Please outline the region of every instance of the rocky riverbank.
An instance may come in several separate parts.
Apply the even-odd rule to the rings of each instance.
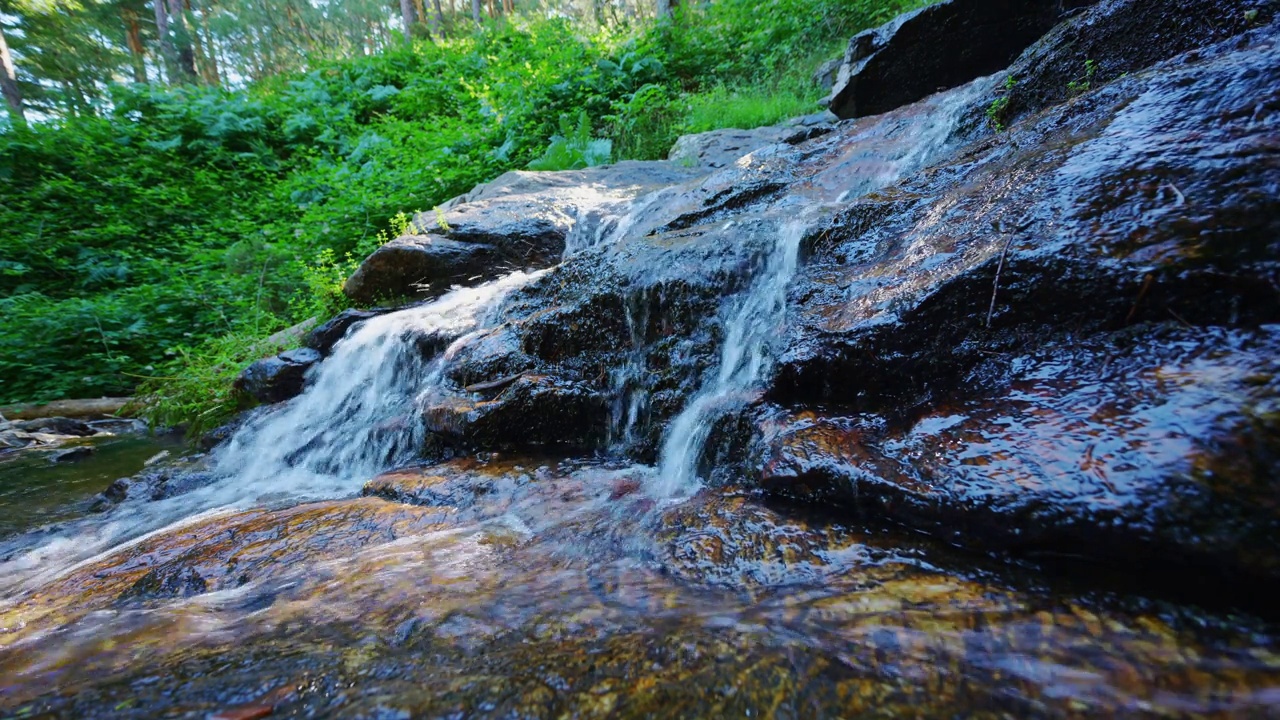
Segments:
[[[1259,0],[1035,2],[1007,14],[1009,3],[950,0],[853,39],[834,84],[829,113],[766,129],[683,138],[667,162],[621,164],[566,173],[511,173],[456,200],[371,256],[346,286],[360,302],[417,299],[407,310],[350,311],[311,332],[305,349],[255,364],[241,383],[261,401],[193,471],[121,486],[108,512],[80,530],[92,552],[0,546],[12,582],[0,612],[0,707],[31,715],[339,715],[355,717],[929,716],[1270,716],[1280,702],[1280,630],[1260,592],[1280,583],[1280,39],[1274,3]]]

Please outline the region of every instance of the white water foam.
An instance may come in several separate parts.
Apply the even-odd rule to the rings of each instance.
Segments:
[[[506,295],[546,272],[517,272],[477,287],[455,289],[435,301],[366,320],[336,344],[331,355],[313,369],[305,392],[245,424],[211,459],[213,481],[187,493],[154,502],[127,500],[105,518],[94,515],[42,536],[17,539],[31,544],[9,550],[8,557],[0,562],[0,590],[5,592],[47,581],[102,553],[112,551],[158,530],[222,512],[257,505],[345,497],[359,492],[364,482],[378,473],[416,459],[424,434],[421,409],[439,387],[444,368],[461,347],[493,323],[493,315]],[[449,343],[445,350],[428,359],[419,343]]]
[[[699,391],[668,428],[660,456],[660,463],[652,493],[659,498],[683,498],[698,488],[697,465],[715,421],[729,409],[742,403],[751,390],[757,386],[770,366],[771,345],[782,336],[786,313],[786,290],[797,268],[800,244],[805,232],[805,223],[791,220],[780,229],[775,243],[754,283],[730,304],[725,323],[726,337],[721,349],[719,366],[714,378]]]

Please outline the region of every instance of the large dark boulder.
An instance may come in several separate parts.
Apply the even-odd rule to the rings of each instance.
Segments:
[[[851,39],[830,96],[824,101],[835,115],[847,119],[879,114],[916,101],[939,90],[948,89],[1001,70],[1060,21],[1065,10],[1088,4],[1088,0],[945,0],[899,17],[879,28],[863,32]]]
[[[1007,69],[1013,81],[999,119],[1006,125],[1122,77],[1178,55],[1236,36],[1250,28],[1269,24],[1275,19],[1276,7],[1274,0],[1105,0],[1063,22],[1030,48]],[[990,106],[985,102],[975,113],[984,113]]]
[[[992,359],[978,373],[1000,377],[999,388],[894,419],[891,413],[788,412],[762,420],[761,478],[764,488],[779,495],[892,519],[960,545],[1023,555],[1046,554],[1093,558],[1121,566],[1280,580],[1280,404],[1280,329],[1181,328],[1176,323],[1132,328],[1083,340],[1066,339],[1016,356]]]
[[[461,242],[445,237],[420,234],[413,234],[400,237],[379,248],[349,277],[344,286],[345,294],[358,303],[372,303],[409,297],[429,297],[441,294],[455,284],[463,284],[477,277],[490,277],[489,268],[497,264],[499,257],[494,247],[481,243]]]
[[[391,311],[391,309],[382,308],[368,310],[351,308],[343,311],[333,318],[311,331],[303,341],[304,346],[312,349],[324,356],[328,356],[337,342],[345,337],[354,326],[365,321]]]
[[[412,222],[409,233],[376,250],[348,280],[343,290],[354,300],[365,303],[405,297],[435,297],[455,285],[472,285],[516,269],[548,267],[558,261],[571,239],[586,245],[597,239],[596,223],[638,196],[694,178],[706,171],[669,162],[628,162],[563,172],[512,171],[449,202],[436,211],[419,214]]]
[[[236,389],[249,395],[260,402],[270,404],[284,401],[301,393],[305,385],[307,371],[322,359],[320,353],[310,348],[300,348],[256,361],[243,371],[234,383]]]
[[[1267,27],[1129,75],[968,147],[944,164],[850,204],[812,244],[810,261],[791,289],[790,341],[768,396],[786,410],[761,416],[756,464],[765,488],[780,495],[894,520],[960,544],[1019,553],[1060,555],[1239,579],[1280,580],[1280,487],[1280,390],[1276,325],[1280,320],[1280,118],[1274,89],[1280,86],[1280,40]]]

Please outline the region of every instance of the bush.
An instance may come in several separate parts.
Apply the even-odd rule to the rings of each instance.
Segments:
[[[580,111],[576,125],[565,115],[560,116],[560,133],[552,136],[550,144],[542,156],[529,163],[528,168],[533,170],[548,171],[579,169],[608,163],[612,155],[612,142],[607,139],[592,139],[590,121],[585,109]]]

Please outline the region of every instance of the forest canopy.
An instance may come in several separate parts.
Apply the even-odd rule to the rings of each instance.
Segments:
[[[848,36],[920,3],[913,0],[720,0],[689,5],[651,0],[402,0],[394,5],[378,0],[0,0],[5,108],[0,129],[0,403],[135,393],[194,393],[159,419],[175,422],[226,404],[225,380],[263,349],[262,337],[307,318],[324,318],[346,306],[339,285],[360,258],[401,230],[407,213],[429,209],[509,169],[587,161],[546,152],[566,122],[601,140],[589,162],[662,158],[678,135],[724,127],[752,127],[819,110],[814,67],[838,54]]]

